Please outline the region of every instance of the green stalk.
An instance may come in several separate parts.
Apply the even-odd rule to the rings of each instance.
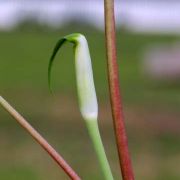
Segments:
[[[90,136],[96,152],[101,168],[103,173],[106,180],[113,180],[113,178],[109,164],[106,156],[104,148],[99,131],[98,124],[97,120],[96,119],[94,120],[90,120],[86,122],[86,123],[89,133]]]
[[[86,124],[93,144],[103,173],[106,180],[113,180],[113,177],[111,171],[105,152],[100,135],[97,121],[98,113],[98,106],[95,89],[94,85],[93,74],[92,70],[91,59],[89,51],[88,44],[86,39],[83,35],[78,33],[74,33],[64,37],[58,41],[58,42],[55,47],[51,57],[50,59],[48,72],[49,84],[50,86],[51,78],[51,70],[54,59],[58,51],[65,42],[69,42],[73,43],[74,47],[75,55],[75,60],[76,76],[77,86],[78,96],[81,114],[84,119]]]

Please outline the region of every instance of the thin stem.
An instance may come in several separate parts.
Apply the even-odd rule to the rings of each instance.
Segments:
[[[107,55],[107,59],[109,86],[110,91],[111,105],[113,117],[114,127],[118,152],[123,180],[133,180],[134,178],[132,166],[128,148],[128,144],[125,127],[124,123],[124,119],[122,107],[122,102],[120,94],[119,84],[118,69],[117,59],[116,44],[115,20],[114,15],[114,0],[104,0],[105,14],[105,23],[106,41]]]
[[[44,149],[56,162],[65,172],[72,180],[80,180],[80,178],[76,173],[67,163],[56,151],[36,130],[16,111],[1,95],[0,98],[0,103],[5,110],[13,117],[14,117],[17,122],[35,139]]]
[[[109,164],[106,156],[104,148],[99,131],[97,120],[90,120],[86,122],[87,124],[87,125],[89,132],[91,138],[97,155],[102,171],[106,180],[113,180],[113,178]]]

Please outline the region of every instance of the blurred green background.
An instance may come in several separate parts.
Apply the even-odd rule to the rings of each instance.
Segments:
[[[75,79],[73,50],[71,45],[66,44],[58,55],[53,68],[53,83],[54,95],[50,94],[47,82],[47,70],[49,57],[55,44],[59,38],[70,33],[79,32],[85,34],[88,40],[92,58],[94,76],[99,104],[99,120],[100,128],[107,153],[114,175],[117,179],[121,179],[115,142],[109,100],[106,67],[105,44],[104,33],[90,28],[70,26],[60,30],[54,31],[44,28],[21,28],[8,32],[0,32],[0,79],[1,95],[5,98],[49,141],[72,166],[84,180],[96,180],[103,179],[94,151],[78,108]],[[164,82],[157,82],[150,79],[141,71],[141,61],[145,48],[154,43],[173,43],[180,40],[178,36],[133,34],[123,30],[117,30],[117,37],[119,72],[121,84],[121,91],[124,106],[125,122],[129,140],[129,144],[135,175],[137,180],[176,180],[180,179],[180,153],[179,133],[180,123],[179,119],[180,115],[179,109],[180,105],[180,88],[179,84],[171,84]],[[0,107],[0,179],[5,180],[38,180],[61,179],[68,179],[62,170],[61,171],[41,147]]]

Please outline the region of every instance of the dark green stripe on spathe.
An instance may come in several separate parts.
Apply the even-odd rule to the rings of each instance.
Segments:
[[[56,55],[58,51],[67,40],[64,38],[63,38],[59,40],[56,45],[51,56],[48,67],[48,83],[50,91],[52,92],[51,85],[51,72],[53,63]]]
[[[80,33],[74,33],[69,35],[68,35],[60,39],[57,43],[54,49],[49,62],[48,69],[48,83],[50,91],[52,92],[51,85],[51,72],[53,63],[56,55],[58,51],[66,41],[68,41],[74,44],[74,49],[78,42],[77,39],[78,36],[82,36],[81,35]]]

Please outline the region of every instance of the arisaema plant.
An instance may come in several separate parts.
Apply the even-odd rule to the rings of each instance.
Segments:
[[[80,111],[85,122],[91,139],[93,144],[103,173],[106,180],[113,180],[113,177],[111,171],[105,152],[101,138],[98,125],[98,106],[95,89],[93,77],[93,73],[92,69],[91,60],[90,54],[87,41],[84,35],[78,33],[74,33],[66,36],[60,39],[57,43],[50,59],[48,72],[49,84],[50,88],[51,86],[51,73],[53,62],[58,51],[62,46],[64,43],[69,42],[73,44],[74,45],[75,63],[76,76],[77,86],[78,97],[79,101]]]
[[[71,34],[60,39],[56,45],[50,60],[49,67],[48,78],[49,76],[49,84],[50,86],[51,72],[52,64],[57,52],[65,42],[70,42],[74,44],[75,57],[76,73],[77,85],[80,108],[81,113],[87,126],[89,133],[95,148],[96,153],[106,180],[113,180],[113,178],[109,164],[104,149],[99,131],[97,117],[98,119],[98,108],[94,83],[91,62],[88,45],[86,39],[83,35],[79,34]],[[116,35],[115,30],[114,7],[114,0],[104,0],[105,23],[106,41],[106,52],[107,52],[109,85],[111,101],[112,112],[114,121],[114,127],[119,157],[121,168],[122,176],[123,180],[134,180],[134,176],[129,153],[126,133],[124,123],[124,119],[122,110],[122,106],[121,97],[119,91],[118,68],[116,52]],[[0,105],[2,105],[6,111],[10,113],[25,130],[41,145],[58,164],[66,173],[72,180],[77,180],[81,179],[77,174],[61,156],[57,152],[26,120],[0,95]]]

